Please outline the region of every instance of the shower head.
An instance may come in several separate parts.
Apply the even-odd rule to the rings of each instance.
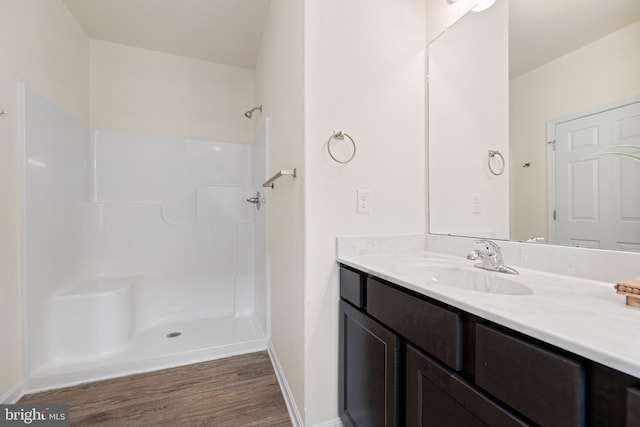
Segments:
[[[247,118],[251,119],[254,111],[259,110],[261,113],[262,111],[262,105],[255,107],[250,110],[245,112],[244,114]]]

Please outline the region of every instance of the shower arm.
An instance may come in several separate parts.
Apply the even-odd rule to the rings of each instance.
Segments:
[[[249,110],[244,113],[245,117],[251,119],[254,111],[258,110],[258,111],[262,112],[262,105],[259,105]]]
[[[274,188],[274,184],[272,183],[278,179],[283,176],[289,175],[293,177],[294,178],[296,178],[296,168],[295,168],[291,170],[281,170],[279,171],[267,181],[263,184],[263,187],[269,187]]]

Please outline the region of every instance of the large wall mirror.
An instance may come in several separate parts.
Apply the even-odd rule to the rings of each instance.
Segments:
[[[640,149],[633,148],[640,145],[640,0],[497,0],[491,8],[479,13],[470,12],[429,44],[429,232],[434,233],[612,249],[640,250]]]

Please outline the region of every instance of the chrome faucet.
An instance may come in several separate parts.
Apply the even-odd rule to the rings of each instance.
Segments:
[[[487,270],[501,272],[511,274],[519,274],[519,272],[513,268],[506,266],[503,259],[501,248],[498,244],[490,240],[486,240],[482,239],[475,242],[484,246],[484,250],[480,249],[474,250],[467,255],[467,259],[472,260],[480,259],[482,263],[475,264],[475,267]]]

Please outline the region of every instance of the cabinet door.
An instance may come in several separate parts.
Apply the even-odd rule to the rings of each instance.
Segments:
[[[406,398],[407,402],[406,413],[407,427],[487,427],[527,426],[527,424],[496,403],[491,400],[459,376],[412,346],[408,346],[406,354]]]
[[[397,407],[398,397],[397,382],[399,343],[397,336],[364,314],[343,301],[340,301],[340,320],[339,407],[341,416],[346,425],[357,427],[398,427],[398,412]]]

